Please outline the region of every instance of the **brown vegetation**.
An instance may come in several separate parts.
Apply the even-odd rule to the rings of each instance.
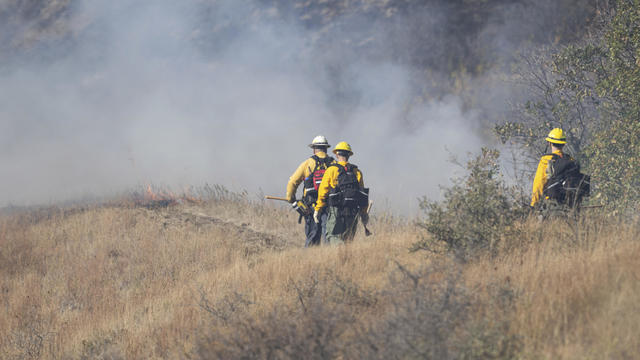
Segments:
[[[213,200],[200,205],[178,205],[153,209],[137,206],[92,206],[62,210],[17,211],[0,216],[0,353],[7,359],[100,358],[419,358],[631,358],[639,349],[640,316],[636,310],[640,298],[638,226],[629,224],[615,224],[610,220],[540,223],[532,219],[514,226],[521,236],[502,241],[504,248],[496,255],[460,264],[445,255],[407,251],[422,236],[417,226],[384,215],[372,220],[373,237],[359,235],[350,246],[302,249],[303,239],[293,211],[238,198]]]

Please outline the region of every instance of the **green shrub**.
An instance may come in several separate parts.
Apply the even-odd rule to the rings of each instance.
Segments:
[[[430,236],[426,236],[412,247],[412,251],[421,250],[439,251],[443,245],[445,250],[454,254],[461,260],[466,260],[471,256],[481,253],[494,252],[499,241],[512,225],[516,219],[521,218],[525,213],[524,208],[516,203],[516,193],[504,183],[500,171],[498,151],[483,148],[481,154],[467,164],[468,175],[466,178],[452,179],[453,185],[445,190],[443,202],[430,201],[425,197],[421,202],[420,207],[426,214],[426,218],[422,221],[418,222],[418,226],[426,229]]]

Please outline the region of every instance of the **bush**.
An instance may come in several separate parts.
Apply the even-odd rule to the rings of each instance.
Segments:
[[[345,334],[349,332],[356,321],[355,314],[376,304],[376,297],[373,292],[362,289],[348,280],[343,279],[330,272],[320,275],[316,273],[304,280],[287,284],[295,299],[294,304],[278,303],[259,317],[255,317],[250,308],[232,312],[225,310],[225,304],[212,305],[207,302],[206,311],[214,315],[211,333],[204,338],[198,350],[200,358],[205,359],[325,359],[340,358],[348,344]],[[227,314],[221,323],[219,313]]]
[[[445,190],[444,201],[440,203],[428,200],[425,196],[421,202],[420,207],[426,214],[426,219],[417,225],[427,230],[430,236],[426,236],[412,247],[412,251],[422,250],[437,251],[443,247],[446,251],[455,254],[460,260],[465,260],[474,255],[488,252],[493,253],[497,248],[498,242],[505,234],[515,220],[522,217],[525,213],[524,207],[516,203],[516,192],[505,184],[501,177],[500,168],[498,164],[499,154],[498,150],[482,149],[482,154],[467,163],[467,169],[469,173],[466,178],[452,179],[453,186]]]
[[[400,264],[383,290],[374,292],[361,288],[330,273],[320,276],[315,275],[307,280],[290,284],[297,301],[292,305],[277,304],[258,318],[250,312],[236,315],[225,327],[215,326],[199,345],[198,354],[201,359],[406,359],[421,358],[444,359],[476,359],[480,358],[507,359],[516,357],[521,347],[520,338],[510,332],[509,317],[512,313],[515,293],[508,288],[494,285],[469,289],[464,284],[460,268],[453,264],[436,262],[413,272]],[[214,321],[220,326],[216,315]]]
[[[520,337],[511,333],[508,318],[512,310],[516,294],[508,288],[503,286],[491,285],[484,289],[478,288],[469,289],[464,283],[459,267],[449,263],[435,262],[416,271],[411,271],[398,264],[399,270],[393,276],[387,295],[391,300],[391,309],[364,334],[360,335],[352,345],[351,358],[382,359],[508,359],[515,358],[521,348]]]

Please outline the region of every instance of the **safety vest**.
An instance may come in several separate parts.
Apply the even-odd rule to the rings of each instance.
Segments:
[[[323,177],[327,169],[334,161],[333,157],[328,156],[324,158],[321,158],[314,154],[311,158],[315,161],[315,166],[313,170],[304,180],[304,199],[306,203],[310,205],[315,203],[317,200],[318,192],[317,191],[319,187]]]

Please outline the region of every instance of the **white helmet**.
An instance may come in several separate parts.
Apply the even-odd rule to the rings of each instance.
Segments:
[[[327,140],[324,136],[320,135],[317,135],[313,140],[311,144],[309,144],[310,149],[311,148],[320,147],[330,147]]]

